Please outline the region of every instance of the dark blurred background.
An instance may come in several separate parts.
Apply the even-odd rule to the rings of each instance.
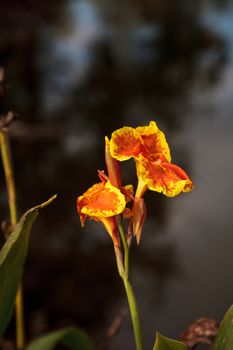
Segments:
[[[131,254],[131,279],[137,295],[143,323],[146,348],[152,348],[156,330],[170,337],[178,338],[181,332],[195,319],[204,315],[220,319],[233,301],[232,265],[233,227],[232,203],[233,97],[233,1],[141,0],[48,0],[0,0],[0,64],[5,66],[8,89],[5,108],[17,111],[18,117],[11,130],[19,209],[20,214],[57,192],[59,198],[41,214],[33,230],[24,279],[27,336],[31,338],[57,327],[74,323],[83,327],[92,335],[99,346],[104,342],[105,333],[113,319],[126,304],[123,287],[117,274],[111,240],[98,223],[89,222],[81,229],[75,206],[76,197],[97,181],[97,169],[104,169],[104,137],[119,127],[145,125],[153,119],[166,134],[173,156],[173,162],[183,167],[190,175],[196,186],[194,192],[170,199],[156,193],[147,193],[148,215],[140,247],[133,246]],[[111,349],[135,349],[130,318],[128,314],[119,333],[113,340]],[[1,221],[8,216],[3,172],[0,181]],[[124,183],[137,183],[132,164],[124,163]]]

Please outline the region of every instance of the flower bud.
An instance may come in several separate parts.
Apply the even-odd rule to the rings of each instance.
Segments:
[[[120,162],[112,157],[110,153],[110,142],[108,138],[106,136],[105,138],[105,159],[108,173],[109,179],[112,185],[118,188],[121,188],[122,184],[121,177],[121,173]]]
[[[138,243],[139,245],[143,227],[146,217],[146,206],[143,198],[139,197],[135,197],[134,203],[133,206],[133,215],[132,219],[133,225],[133,230],[135,237],[136,235],[137,245]]]

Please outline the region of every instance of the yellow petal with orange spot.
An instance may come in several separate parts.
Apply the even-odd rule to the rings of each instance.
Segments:
[[[151,134],[156,133],[160,130],[159,129],[156,122],[152,121],[150,121],[149,125],[145,126],[140,126],[135,129],[138,131],[139,131],[139,133],[147,134]]]
[[[101,218],[114,216],[122,213],[126,205],[126,201],[124,196],[119,189],[111,185],[110,180],[106,183],[98,183],[93,186],[81,196],[78,199],[78,211],[82,214],[90,217]]]
[[[115,158],[120,161],[128,160],[132,157],[136,157],[140,154],[141,150],[141,145],[140,136],[134,128],[130,127],[124,127],[122,128],[117,130],[113,132],[111,137],[110,144],[110,152],[113,158]]]
[[[82,208],[88,203],[90,198],[101,191],[104,187],[104,183],[102,182],[94,185],[86,191],[83,195],[78,197],[77,200],[77,210],[80,217],[80,221],[82,226],[84,226],[84,225],[86,218],[87,215],[82,212]]]
[[[171,162],[171,156],[169,147],[164,133],[158,128],[156,123],[152,120],[149,125],[150,126],[141,126],[136,128],[136,130],[139,133],[144,147],[141,148],[142,152],[141,152],[144,157],[153,160],[157,158],[161,155],[164,157],[167,162]]]
[[[137,171],[140,178],[147,186],[151,190],[162,193],[169,197],[173,197],[177,195],[182,192],[190,192],[193,188],[193,184],[189,177],[179,166],[165,162],[160,164],[155,163],[157,162],[148,161],[148,159],[141,157],[140,162],[137,162]]]

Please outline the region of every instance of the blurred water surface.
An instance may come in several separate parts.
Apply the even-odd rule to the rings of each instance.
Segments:
[[[98,223],[90,222],[81,230],[75,207],[76,198],[97,180],[97,169],[104,169],[104,136],[124,125],[145,125],[151,120],[156,120],[167,136],[175,163],[185,168],[195,182],[195,192],[170,199],[155,193],[147,193],[148,215],[140,247],[133,246],[131,260],[132,281],[138,297],[144,328],[146,348],[152,348],[156,330],[170,337],[177,337],[195,319],[202,316],[220,318],[233,301],[233,283],[231,277],[233,235],[232,198],[233,100],[233,3],[229,1],[140,1],[69,0],[63,1],[23,0],[0,3],[0,64],[5,66],[9,86],[5,109],[11,108],[20,115],[11,132],[12,136],[19,207],[20,213],[57,192],[58,200],[42,213],[33,232],[25,276],[25,299],[28,336],[33,337],[49,329],[74,322],[88,330],[99,344],[103,343],[105,333],[112,320],[126,303],[121,282],[117,276],[111,241]],[[134,349],[130,318],[127,317],[119,334],[114,338],[111,349]],[[123,163],[124,182],[137,184],[132,164]],[[0,198],[2,210],[1,221],[8,215],[2,177]]]

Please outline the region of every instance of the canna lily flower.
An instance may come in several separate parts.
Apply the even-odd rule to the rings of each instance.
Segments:
[[[147,189],[162,193],[169,197],[173,197],[182,192],[190,192],[193,188],[193,184],[185,171],[178,166],[171,163],[171,157],[170,150],[163,132],[159,129],[154,121],[151,121],[149,125],[135,128],[129,127],[124,127],[113,132],[110,142],[110,152],[113,158],[122,161],[132,158],[135,160],[138,179],[138,186],[136,191],[133,209],[133,219],[132,221],[134,234],[137,236],[137,240],[139,243],[143,224],[145,220],[146,212],[143,196]]]
[[[136,197],[140,197],[143,195],[147,188],[154,191],[160,192],[170,197],[176,196],[181,192],[188,192],[192,190],[193,184],[187,174],[178,166],[171,163],[171,159],[170,150],[163,132],[159,129],[154,121],[151,121],[149,126],[133,128],[131,127],[124,127],[113,132],[110,142],[110,152],[113,158],[122,161],[129,159],[133,157],[135,159],[138,178],[139,183],[137,188]]]
[[[80,218],[81,224],[83,227],[87,216],[88,217],[94,220],[99,221],[103,224],[113,241],[114,245],[119,246],[119,242],[116,219],[115,215],[121,214],[124,210],[126,205],[126,201],[125,197],[118,188],[114,187],[109,181],[105,182],[103,181],[94,185],[86,191],[83,195],[78,197],[77,202],[77,208]]]

